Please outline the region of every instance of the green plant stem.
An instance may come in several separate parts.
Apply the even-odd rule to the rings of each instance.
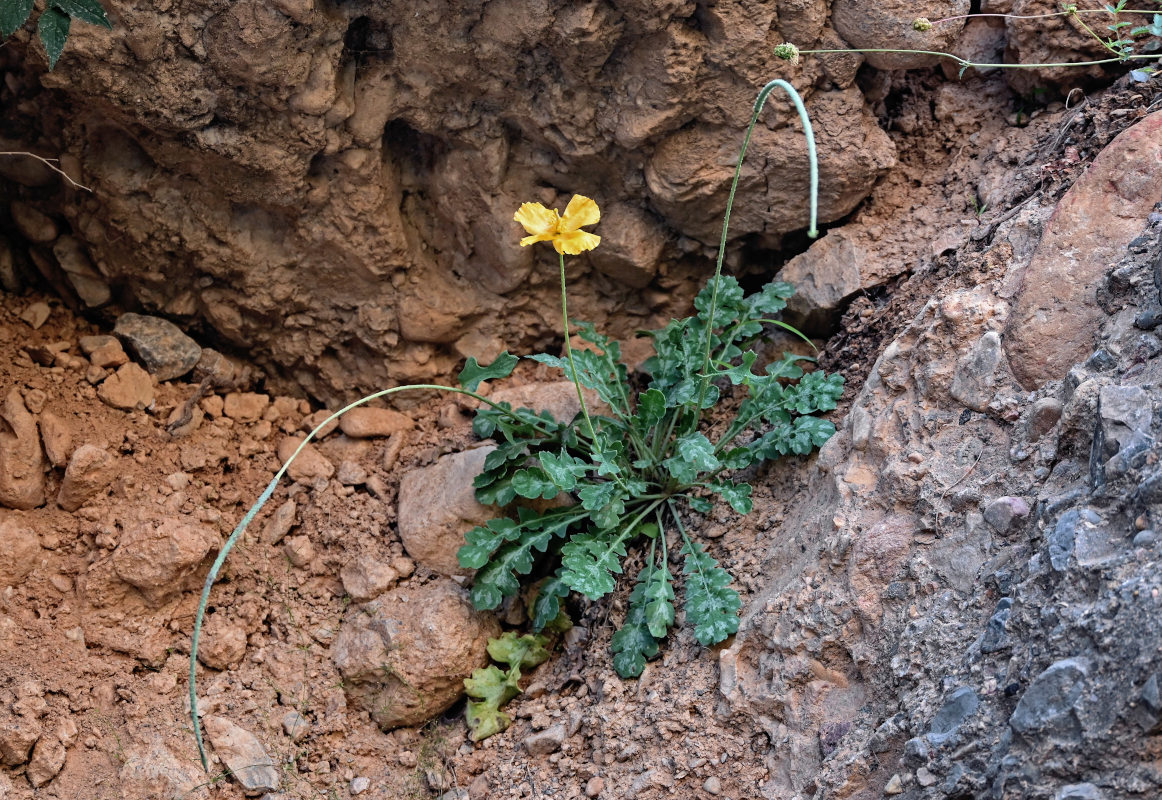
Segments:
[[[486,404],[499,411],[520,421],[510,410],[474,392],[461,388],[430,384],[400,386],[380,391],[362,398],[342,408],[329,416],[309,433],[277,472],[258,499],[239,523],[221,548],[206,578],[198,607],[192,636],[189,669],[189,690],[191,719],[201,762],[205,771],[210,772],[200,727],[196,691],[197,654],[203,622],[211,590],[227,557],[246,529],[269,500],[291,464],[308,444],[326,426],[347,412],[368,402],[406,390],[434,390],[466,395]]]
[[[810,215],[808,236],[814,238],[818,235],[817,224],[818,189],[818,164],[813,129],[802,99],[791,84],[779,78],[767,83],[759,93],[755,103],[751,119],[745,133],[727,200],[715,269],[710,307],[706,327],[706,342],[701,372],[703,376],[700,387],[695,424],[701,413],[710,379],[707,375],[710,363],[715,314],[728,235],[730,215],[740,178],[744,159],[758,118],[770,95],[778,87],[787,92],[794,104],[801,120],[806,138],[810,171]]]
[[[1079,16],[1085,14],[1109,14],[1108,9],[1078,9],[1040,14],[1024,15],[988,13],[952,16],[928,21],[934,26],[944,23],[970,19],[991,18],[996,18],[1020,20],[1047,19],[1062,16]],[[1124,9],[1116,13],[1123,14],[1143,14],[1148,15],[1158,13],[1157,11],[1141,9]]]
[[[567,290],[564,259],[564,253],[559,253],[559,271],[561,291],[561,301],[566,355],[572,371],[572,376],[580,406],[589,432],[595,446],[597,445],[597,436],[587,408],[574,359],[570,341],[571,337],[567,307]]]
[[[799,51],[800,55],[817,54],[862,53],[901,54],[931,55],[951,59],[966,69],[970,68],[983,69],[993,68],[1010,69],[1024,69],[1089,66],[1123,62],[1129,60],[1150,60],[1159,58],[1159,54],[1145,55],[1130,55],[1113,58],[1079,62],[1041,63],[1030,64],[1018,63],[975,63],[949,53],[938,51],[899,49],[820,49]]]

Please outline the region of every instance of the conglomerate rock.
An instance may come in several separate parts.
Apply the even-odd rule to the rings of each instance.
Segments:
[[[178,5],[128,1],[111,6],[112,30],[76,24],[56,70],[29,76],[72,105],[58,132],[66,156],[94,193],[28,207],[81,243],[97,278],[148,310],[184,325],[203,321],[276,373],[327,399],[387,383],[448,379],[460,358],[518,348],[556,332],[555,254],[547,248],[520,248],[513,212],[525,200],[563,207],[573,193],[592,195],[606,212],[599,228],[609,251],[570,260],[574,315],[623,337],[681,311],[711,266],[738,147],[758,89],[771,78],[787,78],[802,92],[815,125],[822,157],[821,218],[833,221],[849,213],[895,160],[895,150],[853,83],[858,60],[806,59],[797,66],[774,58],[774,45],[791,39],[801,47],[837,45],[825,0],[785,3],[730,0],[705,7],[690,0],[590,2],[554,6],[542,0],[393,3],[340,3],[198,0]],[[768,250],[807,224],[807,150],[790,102],[776,96],[756,132],[737,202],[731,236],[754,238]],[[9,51],[35,73],[40,53],[21,31]],[[63,270],[56,283],[91,300],[96,294]],[[44,269],[52,271],[53,247],[31,241]],[[910,25],[911,9],[899,9],[901,27]]]

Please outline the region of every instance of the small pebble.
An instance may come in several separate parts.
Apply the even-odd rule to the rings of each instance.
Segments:
[[[1133,545],[1139,547],[1147,547],[1153,545],[1156,540],[1154,530],[1148,529],[1140,531],[1136,534],[1133,540]]]
[[[367,791],[370,787],[371,782],[370,779],[364,776],[360,776],[353,779],[350,784],[350,793],[353,795],[357,795]]]
[[[703,789],[708,793],[716,796],[720,794],[722,789],[722,785],[720,779],[716,776],[711,776],[703,783]]]

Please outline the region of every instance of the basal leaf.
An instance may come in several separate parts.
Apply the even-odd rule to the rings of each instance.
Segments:
[[[34,5],[34,0],[0,0],[0,35],[6,38],[12,34],[28,20]]]
[[[68,15],[56,8],[48,8],[40,17],[38,24],[38,33],[44,45],[48,58],[50,71],[54,68],[60,56],[68,36],[71,21]]]
[[[590,599],[597,599],[612,591],[615,587],[614,574],[622,574],[621,560],[626,554],[624,542],[629,533],[624,530],[616,535],[607,535],[587,533],[575,535],[561,549],[563,570],[560,578],[572,589],[585,595]]]
[[[555,453],[544,451],[538,454],[538,458],[544,471],[558,488],[564,491],[571,491],[576,487],[578,478],[584,476],[591,467],[583,461],[565,452]]]
[[[557,622],[562,615],[562,611],[560,601],[569,595],[570,590],[567,584],[557,575],[543,582],[532,605],[532,629],[536,632],[543,630]]]
[[[730,481],[719,481],[710,484],[710,488],[720,494],[733,510],[740,514],[748,514],[752,510],[753,504],[751,497],[752,487],[746,483],[737,484]]]
[[[498,638],[489,640],[486,649],[493,660],[522,670],[537,666],[549,658],[549,652],[545,647],[549,640],[543,636],[530,634],[518,635],[511,631],[503,634]]]
[[[688,497],[688,503],[692,509],[704,514],[710,512],[713,508],[713,503],[706,498],[690,496],[692,497]]]
[[[519,496],[529,499],[551,499],[559,493],[559,488],[545,471],[539,468],[520,469],[514,473],[511,483],[513,489]]]
[[[644,619],[651,635],[658,639],[664,639],[674,622],[675,614],[673,602],[675,596],[672,586],[672,577],[666,565],[659,567],[650,565],[648,572],[644,569],[639,578],[639,585],[644,585],[645,600]]]
[[[475,357],[469,357],[465,366],[458,376],[459,385],[466,390],[475,392],[481,382],[508,377],[520,360],[504,350],[489,366],[481,366]]]
[[[470,595],[474,606],[479,610],[489,610],[497,607],[504,597],[511,596],[519,591],[520,586],[517,575],[526,575],[531,571],[534,560],[533,552],[544,552],[553,538],[564,534],[575,517],[564,514],[540,517],[534,515],[520,522],[516,529],[519,535],[498,548],[487,562],[476,573]]]
[[[478,526],[468,531],[465,537],[467,544],[458,549],[457,558],[460,566],[467,569],[477,569],[483,566],[494,551],[505,542],[519,535],[517,524],[509,519],[490,520],[485,526]]]
[[[738,614],[741,603],[739,595],[729,587],[731,576],[708,554],[696,543],[688,540],[682,551],[686,557],[683,571],[686,576],[685,595],[685,609],[687,621],[694,625],[695,638],[704,646],[718,643],[737,632],[739,623]]]
[[[666,399],[664,394],[657,389],[652,388],[638,395],[638,405],[636,417],[640,425],[639,430],[648,430],[659,424],[665,416],[666,408]]]
[[[712,471],[722,466],[714,453],[714,445],[701,432],[694,432],[683,436],[676,441],[676,451],[679,457],[699,471]]]
[[[577,493],[583,508],[589,511],[594,511],[608,504],[617,492],[617,485],[611,482],[585,484]]]
[[[639,580],[631,594],[628,613],[622,627],[613,636],[611,642],[614,666],[619,675],[624,678],[638,677],[642,673],[646,660],[655,657],[659,650],[658,640],[651,634],[646,618],[646,607],[649,602],[641,574]]]

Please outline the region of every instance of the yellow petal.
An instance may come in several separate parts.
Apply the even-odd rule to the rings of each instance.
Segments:
[[[556,234],[552,233],[547,233],[543,234],[537,234],[525,237],[521,239],[520,244],[522,246],[526,246],[543,241],[550,241],[555,238]]]
[[[596,202],[587,197],[575,194],[570,201],[560,221],[559,230],[563,233],[575,231],[581,227],[597,223],[600,219],[600,212]]]
[[[559,215],[555,209],[548,209],[540,203],[523,203],[514,216],[514,220],[520,223],[525,229],[527,233],[534,235],[545,235],[554,233],[558,230]]]
[[[594,249],[600,243],[600,236],[582,231],[572,231],[559,234],[553,238],[553,244],[558,253],[563,253],[571,255],[577,255],[585,251]]]

